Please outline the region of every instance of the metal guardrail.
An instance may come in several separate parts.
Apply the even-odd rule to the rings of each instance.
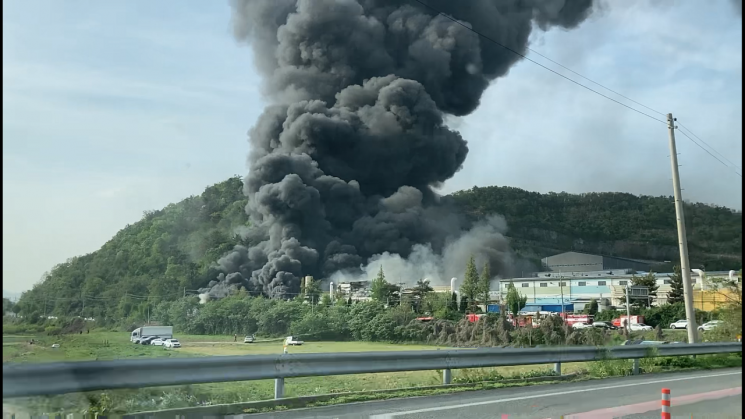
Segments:
[[[742,352],[742,343],[738,342],[696,344],[640,345],[609,347],[555,347],[522,349],[512,348],[502,349],[496,348],[445,350],[290,354],[204,357],[199,358],[151,359],[134,359],[37,364],[3,364],[3,398],[62,394],[85,391],[270,379],[275,379],[275,398],[282,398],[284,393],[284,378],[425,370],[443,370],[443,383],[449,384],[452,369],[541,364],[554,363],[559,374],[561,362],[578,362],[608,359],[637,359],[652,356],[676,356]]]

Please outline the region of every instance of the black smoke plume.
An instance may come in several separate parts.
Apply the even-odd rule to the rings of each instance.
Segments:
[[[445,114],[467,115],[478,106],[482,94],[492,80],[505,75],[520,56],[480,37],[467,27],[471,27],[516,52],[525,53],[532,28],[576,27],[592,12],[592,0],[426,0],[427,4],[468,26],[462,25],[411,0],[237,0],[232,2],[234,36],[253,47],[256,66],[264,78],[264,91],[274,104],[266,109],[250,133],[250,170],[244,185],[252,227],[247,239],[251,246],[240,246],[217,262],[223,274],[204,291],[217,299],[240,287],[275,298],[298,292],[301,276],[328,277],[337,272],[359,272],[372,256],[397,254],[404,259],[421,246],[438,255],[454,243],[472,243],[462,254],[475,254],[490,261],[494,274],[508,275],[512,265],[506,240],[497,229],[491,239],[462,239],[473,227],[432,190],[459,171],[469,151],[465,139],[444,124]],[[504,244],[494,245],[495,237]]]

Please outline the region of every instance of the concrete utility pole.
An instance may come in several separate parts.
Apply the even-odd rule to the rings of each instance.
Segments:
[[[676,212],[677,226],[679,244],[681,273],[682,277],[687,325],[688,343],[696,343],[697,334],[697,327],[693,302],[693,292],[691,283],[691,279],[684,214],[683,201],[681,194],[676,145],[674,133],[676,120],[670,112],[667,116],[669,135],[670,156],[673,180],[675,208]]]
[[[560,277],[559,279],[559,283],[561,295],[561,311],[562,317],[565,321],[565,311],[564,304],[563,285],[563,277]]]
[[[626,312],[627,310],[626,327],[627,331],[630,331],[630,316],[631,318],[630,311],[630,298],[629,293],[630,295],[630,289],[628,283],[627,284],[625,289],[626,291]]]

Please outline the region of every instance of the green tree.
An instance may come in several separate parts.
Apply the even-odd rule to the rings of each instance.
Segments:
[[[312,303],[318,303],[320,294],[321,296],[321,290],[319,281],[315,280],[311,280],[310,283],[305,286],[303,291],[306,299]]]
[[[414,310],[418,313],[422,312],[424,308],[423,306],[423,302],[426,296],[433,291],[433,288],[429,285],[429,281],[423,279],[419,279],[416,284],[412,291],[412,294]]]
[[[490,267],[488,262],[486,262],[483,267],[479,281],[479,295],[482,302],[484,305],[485,311],[490,299],[491,283],[490,285],[491,280]]]
[[[682,278],[681,269],[679,265],[675,265],[673,268],[673,274],[668,276],[670,279],[670,285],[671,289],[667,295],[667,303],[672,304],[680,302],[684,302],[684,293],[683,282]]]
[[[453,293],[452,291],[449,304],[449,309],[455,312],[459,311],[458,310],[458,306],[457,295],[454,291]]]
[[[521,295],[517,289],[511,281],[507,286],[508,290],[505,299],[506,301],[506,305],[512,314],[516,316],[522,308],[526,307],[527,301],[527,296]]]
[[[479,293],[479,275],[476,266],[474,256],[471,256],[467,264],[463,282],[460,287],[461,299],[466,298],[468,302],[467,309],[471,309],[474,304]]]
[[[320,304],[325,307],[328,307],[332,305],[332,301],[329,293],[324,293],[321,298]]]
[[[593,316],[597,314],[598,310],[598,301],[594,298],[590,300],[587,311],[588,314]]]
[[[7,298],[3,298],[3,315],[4,315],[9,312],[11,312],[15,304],[9,299]]]
[[[648,288],[648,298],[642,298],[634,299],[630,298],[630,303],[635,306],[640,307],[650,307],[650,302],[656,298],[658,286],[656,280],[655,273],[650,271],[645,275],[640,277],[632,276],[631,285],[636,286],[642,286]],[[624,288],[624,293],[626,292]]]
[[[385,302],[388,297],[387,292],[388,290],[387,283],[383,269],[383,266],[381,265],[378,272],[377,276],[372,280],[371,285],[371,298],[376,301]]]
[[[458,310],[461,313],[466,313],[468,309],[470,303],[468,297],[464,295],[461,295],[460,302],[460,304]]]

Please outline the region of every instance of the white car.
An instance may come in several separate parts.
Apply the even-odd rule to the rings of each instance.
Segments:
[[[684,319],[682,319],[670,324],[669,328],[672,329],[684,329],[688,327],[688,321]]]
[[[581,329],[590,328],[591,326],[591,325],[581,322],[577,322],[579,323],[574,323],[572,326],[573,329]]]
[[[165,340],[162,346],[165,348],[180,348],[181,346],[180,342],[176,339],[169,339]]]
[[[285,345],[290,346],[299,346],[303,344],[304,342],[297,337],[295,336],[288,336],[285,340]]]
[[[631,323],[629,326],[631,331],[650,331],[654,329],[650,326],[642,323]]]
[[[702,331],[706,331],[711,330],[721,325],[723,322],[719,320],[712,320],[698,327],[698,330]]]
[[[161,346],[164,344],[165,340],[161,338],[156,338],[150,342],[150,345]]]

